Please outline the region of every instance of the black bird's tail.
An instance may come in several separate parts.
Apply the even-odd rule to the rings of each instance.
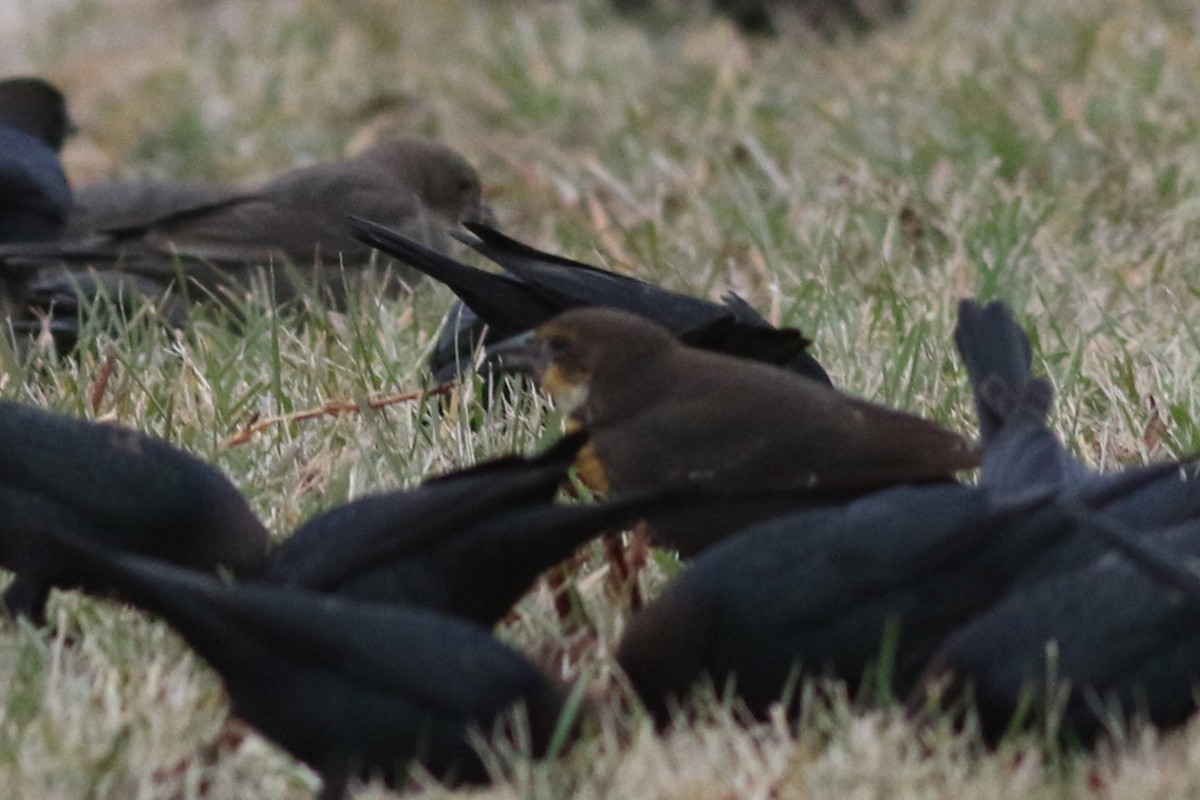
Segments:
[[[475,236],[452,233],[455,238],[497,264],[508,274],[535,289],[544,298],[555,303],[559,310],[582,306],[615,308],[642,316],[667,328],[676,334],[712,321],[715,317],[737,315],[735,311],[703,299],[671,291],[639,279],[535,249],[484,225],[468,222],[463,225]]]
[[[733,316],[722,316],[698,327],[689,329],[679,334],[679,341],[690,346],[779,366],[831,387],[832,382],[828,374],[807,348],[812,342],[796,328],[777,328],[745,322]]]
[[[1029,340],[1016,322],[1010,309],[1000,301],[994,301],[984,306],[971,298],[960,301],[958,322],[954,335],[956,344],[967,370],[973,388],[983,443],[987,446],[997,434],[1033,379],[1031,373],[1032,351]]]
[[[233,626],[214,610],[208,608],[211,595],[225,588],[225,584],[216,576],[152,559],[115,551],[59,529],[48,528],[43,532],[56,559],[78,579],[84,588],[96,594],[116,594],[119,598],[168,621],[207,659],[212,660],[212,654],[233,646],[240,637]]]
[[[168,622],[198,654],[220,672],[237,706],[236,682],[259,680],[278,680],[279,647],[290,650],[295,659],[338,660],[337,648],[320,637],[331,632],[320,618],[328,609],[316,608],[309,594],[251,583],[227,583],[219,577],[144,557],[114,552],[57,529],[47,533],[54,540],[56,555],[81,577],[84,588],[99,587]],[[343,630],[334,629],[333,635],[354,640],[352,625]]]
[[[580,430],[562,436],[544,451],[531,457],[515,456],[503,456],[486,460],[473,466],[457,470],[427,479],[423,485],[460,479],[469,476],[495,475],[498,479],[503,476],[510,476],[518,474],[531,475],[535,473],[546,474],[546,469],[560,477],[565,477],[566,472],[591,436],[585,430]]]
[[[995,301],[984,306],[973,300],[967,299],[960,302],[955,340],[971,380],[985,453],[981,471],[982,484],[992,489],[1020,491],[1031,486],[1057,485],[1082,478],[1088,471],[1069,454],[1047,423],[1054,393],[1048,382],[1031,374],[1032,349],[1028,339],[1005,304]]]
[[[477,222],[465,222],[464,225],[475,237],[456,236],[457,239],[491,260],[507,269],[514,268],[518,275],[521,265],[546,264],[576,268],[588,271],[602,271],[590,265],[558,255],[539,250],[504,234],[488,225]]]
[[[488,627],[496,624],[546,570],[561,562],[577,549],[602,534],[619,532],[643,520],[658,525],[676,518],[695,516],[729,515],[745,508],[758,508],[771,499],[764,494],[711,491],[703,487],[682,486],[623,495],[597,503],[570,504],[534,503],[499,514],[475,533],[469,561],[490,564],[491,568],[458,589],[456,614]]]
[[[351,215],[348,219],[353,236],[371,247],[412,267],[445,285],[491,328],[494,336],[505,338],[535,327],[556,314],[560,308],[541,299],[533,290],[518,279],[472,267],[431,249],[396,231],[376,223]]]
[[[399,558],[415,559],[428,549],[450,541],[481,520],[500,517],[513,509],[550,503],[588,435],[581,432],[563,438],[545,452],[532,458],[505,456],[427,480],[415,489],[365,497],[310,518],[273,552],[262,577],[266,583],[329,592],[355,574]]]
[[[530,285],[565,308],[582,305],[611,307],[635,313],[666,327],[687,345],[780,366],[826,384],[832,383],[826,372],[806,349],[812,342],[794,328],[776,329],[741,298],[731,293],[726,294],[720,304],[665,289],[641,280],[536,249],[485,225],[469,222],[464,224],[474,237],[455,234],[455,238],[501,266],[505,271]]]

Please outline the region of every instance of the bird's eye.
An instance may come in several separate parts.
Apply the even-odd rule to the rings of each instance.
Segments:
[[[547,339],[547,345],[551,352],[556,355],[560,355],[565,353],[569,350],[571,342],[568,337],[560,335],[555,335]]]

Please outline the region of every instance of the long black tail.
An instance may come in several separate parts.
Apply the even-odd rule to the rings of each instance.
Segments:
[[[1015,320],[1010,309],[1001,301],[993,301],[985,306],[971,298],[960,301],[958,323],[955,330],[955,342],[966,367],[972,384],[983,442],[986,446],[997,434],[1025,391],[1027,384],[1033,380],[1031,372],[1032,352],[1030,342]]]
[[[78,578],[85,589],[96,594],[112,594],[168,621],[182,633],[206,658],[210,658],[210,646],[219,649],[229,634],[230,626],[206,606],[226,588],[221,579],[215,576],[153,559],[116,551],[60,529],[47,529],[44,533],[48,546],[62,565]]]
[[[1030,486],[1067,483],[1083,479],[1089,471],[1068,453],[1057,436],[1046,424],[1053,399],[1053,391],[1049,383],[1031,374],[1032,349],[1028,339],[1005,304],[995,300],[985,306],[974,300],[967,299],[960,302],[955,341],[971,380],[985,453],[982,469],[982,483],[994,489],[1019,491]]]
[[[560,306],[547,301],[519,279],[469,266],[429,248],[394,230],[359,217],[349,216],[348,220],[353,237],[385,254],[401,261],[445,285],[491,328],[494,336],[505,338],[535,327],[563,310]]]

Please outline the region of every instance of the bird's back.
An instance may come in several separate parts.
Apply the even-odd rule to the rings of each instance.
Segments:
[[[611,377],[615,394],[629,398],[630,407],[641,406],[634,412],[593,427],[596,454],[606,463],[614,489],[639,488],[700,480],[735,489],[855,490],[943,478],[978,464],[978,454],[964,438],[920,417],[843,395],[827,386],[779,368],[686,347],[675,347],[657,365],[638,370],[636,380],[625,383]]]

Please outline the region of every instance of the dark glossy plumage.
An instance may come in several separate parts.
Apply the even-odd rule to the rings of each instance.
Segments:
[[[557,505],[552,502],[584,437],[569,437],[545,454],[533,459],[503,458],[425,482],[415,489],[381,494],[359,499],[310,519],[276,550],[264,575],[266,582],[361,599],[418,606],[490,627],[500,620],[540,575],[597,534],[632,523],[647,509],[670,504],[670,500],[637,499],[617,504]]]
[[[410,265],[449,287],[487,328],[492,342],[532,329],[565,310],[582,307],[610,307],[637,314],[651,320],[697,346],[784,366],[826,384],[830,378],[806,349],[809,341],[796,329],[775,329],[740,298],[729,294],[721,304],[673,292],[633,278],[533,249],[484,225],[467,223],[474,237],[456,233],[455,237],[502,267],[505,273],[492,273],[462,263],[433,251],[399,232],[363,219],[350,219],[354,235],[384,253]],[[454,375],[460,365],[471,364],[471,355],[480,342],[479,326],[460,314],[454,318],[460,327],[444,327],[430,369],[441,379]]]
[[[996,497],[977,487],[947,485],[902,488],[872,495],[840,509],[802,512],[764,522],[706,551],[648,607],[630,621],[617,656],[642,700],[661,718],[673,698],[682,699],[696,682],[707,675],[719,688],[732,678],[739,696],[754,713],[762,713],[797,675],[832,675],[856,687],[879,658],[890,625],[896,634],[885,684],[900,695],[908,693],[928,657],[947,635],[1002,597],[1027,564],[1072,530],[1071,516],[1053,508],[1051,493],[1036,493],[1023,500]]]
[[[71,202],[71,191],[58,154],[70,129],[63,95],[52,86],[39,78],[11,78],[0,82],[0,243],[17,242],[52,241],[62,234]]]
[[[1031,375],[1032,347],[1008,308],[997,301],[984,306],[972,299],[961,302],[955,339],[973,386],[984,447],[980,484],[995,490],[1021,492],[1033,488],[1050,488],[1102,498],[1091,506],[1117,522],[1152,535],[1159,529],[1180,525],[1200,516],[1200,485],[1195,478],[1195,457],[1109,473],[1096,473],[1070,454],[1046,422],[1053,398],[1049,383]],[[1029,569],[1022,581],[1030,584],[1049,574],[1089,562],[1108,550],[1105,544],[1087,535],[1072,536]]]
[[[1183,595],[1176,585],[1129,559],[1130,547],[1058,571],[1046,579],[1015,591],[989,611],[961,629],[942,646],[927,671],[926,681],[953,697],[960,687],[970,689],[985,736],[994,740],[1014,724],[1014,715],[1021,711],[1020,724],[1043,723],[1052,718],[1065,738],[1087,743],[1108,729],[1119,730],[1134,716],[1164,727],[1180,724],[1196,710],[1195,686],[1200,676],[1200,607],[1194,594]],[[1124,530],[1125,542],[1180,564],[1200,559],[1200,519],[1148,536]]]
[[[133,552],[200,569],[223,567],[240,574],[256,572],[265,561],[269,536],[236,488],[217,470],[169,444],[119,426],[97,424],[10,402],[0,402],[0,564],[17,574],[3,597],[10,612],[41,621],[50,587],[73,587],[79,578],[45,550],[47,531],[73,532],[114,550]]]
[[[1030,486],[1045,486],[1075,483],[1086,479],[1091,472],[1069,453],[1046,423],[1054,396],[1047,381],[1032,376],[1032,346],[1007,305],[997,301],[984,305],[968,298],[960,302],[955,341],[971,382],[985,455],[981,468],[981,480],[990,487],[1020,491]]]
[[[1131,712],[1142,712],[1159,725],[1177,724],[1194,710],[1191,687],[1200,671],[1200,638],[1193,636],[1198,614],[1172,600],[1162,584],[1171,585],[1166,559],[1180,561],[1200,552],[1200,485],[1192,475],[1194,459],[1097,474],[1069,454],[1045,422],[1052,398],[1047,383],[1030,375],[1031,346],[1006,307],[963,301],[956,340],[973,381],[986,448],[981,483],[1005,494],[1036,488],[1058,494],[1057,505],[1078,517],[1079,529],[1029,565],[1010,593],[998,604],[963,627],[942,646],[924,680],[936,696],[956,697],[963,688],[971,686],[985,734],[994,740],[1022,713],[1024,724],[1060,713],[1048,691],[1065,691],[1061,724],[1066,737],[1090,741],[1110,723],[1122,725]],[[1064,679],[1071,687],[1053,685]]]
[[[412,490],[391,492],[360,499],[310,519],[274,552],[263,578],[270,583],[372,601],[409,604],[488,626],[498,623],[544,571],[561,562],[585,542],[605,532],[618,531],[649,515],[669,517],[680,512],[705,514],[728,504],[753,503],[752,498],[721,499],[688,492],[653,492],[600,503],[556,505],[553,501],[585,436],[568,436],[548,452],[533,459],[503,458],[431,480]]]
[[[1161,472],[1148,469],[1127,472],[1101,490],[1076,493],[1037,488],[1022,495],[960,485],[905,487],[872,495],[840,508],[801,512],[763,522],[706,551],[652,604],[630,622],[617,657],[644,702],[661,717],[673,698],[682,698],[696,681],[707,675],[719,687],[732,677],[748,706],[758,714],[778,698],[797,668],[805,675],[834,675],[855,687],[881,656],[881,646],[889,632],[896,637],[888,656],[888,686],[901,697],[909,694],[930,657],[951,634],[1009,595],[1021,596],[1020,580],[1039,560],[1085,532],[1094,510],[1161,479]]]
[[[342,798],[350,779],[380,777],[391,783],[402,782],[409,760],[416,759],[434,775],[449,780],[484,781],[485,769],[467,735],[474,728],[491,734],[515,705],[524,706],[532,752],[539,755],[550,741],[565,695],[563,687],[549,680],[517,652],[495,640],[486,630],[423,610],[361,602],[269,586],[224,583],[215,578],[143,559],[80,548],[79,542],[61,541],[58,547],[74,569],[96,584],[115,586],[138,605],[168,621],[221,676],[234,713],[322,775],[322,800]]]

